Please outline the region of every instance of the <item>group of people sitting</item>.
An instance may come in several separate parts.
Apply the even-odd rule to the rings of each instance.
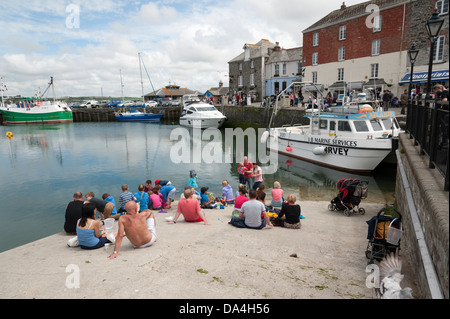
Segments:
[[[66,233],[78,235],[69,241],[68,246],[78,246],[84,249],[97,249],[109,243],[115,244],[114,251],[109,257],[116,258],[125,233],[135,249],[151,246],[156,239],[156,224],[152,210],[160,210],[164,208],[170,208],[177,189],[168,181],[155,180],[155,187],[149,179],[147,182],[138,186],[138,192],[134,193],[130,192],[126,184],[122,185],[122,192],[119,197],[120,207],[117,208],[113,197],[107,193],[103,194],[102,199],[96,198],[93,192],[86,193],[84,200],[82,192],[76,192],[73,196],[73,200],[66,206],[64,229]],[[241,183],[235,197],[232,188],[227,180],[222,180],[222,197],[213,198],[206,187],[201,187],[201,193],[197,192],[196,172],[191,170],[189,182],[181,196],[177,206],[177,210],[174,217],[168,219],[169,224],[176,224],[181,214],[186,222],[202,222],[206,225],[210,225],[206,218],[203,208],[214,208],[216,204],[225,205],[235,205],[229,224],[241,228],[261,229],[267,226],[280,226],[296,229],[300,229],[301,210],[300,205],[296,204],[296,195],[289,194],[285,203],[283,197],[283,191],[279,183],[275,182],[271,192],[272,198],[271,206],[266,206],[265,201],[264,185],[260,184],[256,190],[252,188],[247,192],[246,186]],[[105,232],[104,221],[110,218],[118,221],[118,233]],[[95,218],[98,211],[100,219]],[[270,210],[276,212],[269,215]]]

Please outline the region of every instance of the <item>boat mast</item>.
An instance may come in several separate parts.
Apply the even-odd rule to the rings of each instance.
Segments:
[[[1,106],[4,106],[4,96],[3,92],[6,92],[7,91],[7,87],[6,86],[3,82],[3,78],[1,76],[0,79],[1,82],[0,83],[1,99]]]
[[[143,102],[145,105],[144,89],[142,73],[141,58],[141,54],[142,53],[138,52],[139,63],[140,73],[141,81],[142,97]]]
[[[122,101],[124,101],[123,87],[124,87],[122,79],[122,76],[121,69],[119,70],[120,72],[121,86]]]
[[[49,86],[50,84],[52,88],[53,98],[54,102],[56,102],[56,98],[54,86],[53,82],[53,78],[52,75],[50,81]]]

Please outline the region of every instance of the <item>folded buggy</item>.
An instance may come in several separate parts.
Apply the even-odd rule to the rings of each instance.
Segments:
[[[400,213],[392,207],[388,209],[393,210],[392,215],[385,214],[388,208],[385,207],[375,216],[367,222],[368,226],[368,232],[367,239],[369,240],[366,251],[366,256],[369,260],[369,264],[373,263],[374,260],[381,261],[387,254],[398,252],[400,249],[400,240],[404,229],[402,223],[402,217]]]
[[[358,179],[347,179],[343,178],[338,180],[337,185],[339,191],[338,195],[334,198],[328,206],[329,211],[343,211],[344,215],[348,217],[353,213],[354,214],[358,213],[361,215],[365,215],[365,209],[359,207],[361,200],[367,198],[368,188],[368,181],[362,181]]]

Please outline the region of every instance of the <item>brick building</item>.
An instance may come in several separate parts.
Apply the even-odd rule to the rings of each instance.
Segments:
[[[358,90],[363,90],[365,86],[376,87],[381,91],[388,88],[397,95],[399,91],[399,82],[406,72],[407,52],[407,37],[405,33],[405,27],[409,20],[409,9],[410,1],[400,0],[375,0],[347,7],[344,2],[340,9],[334,11],[303,31],[303,65],[306,69],[304,80],[322,84],[325,89],[336,87],[338,83],[350,84],[348,88]],[[371,12],[372,7],[377,11]]]

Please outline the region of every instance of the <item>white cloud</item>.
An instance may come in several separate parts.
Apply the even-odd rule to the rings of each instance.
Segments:
[[[58,95],[99,95],[102,89],[105,96],[121,96],[119,70],[122,70],[125,95],[139,96],[141,92],[139,73],[138,52],[142,52],[143,59],[156,90],[171,82],[187,88],[203,91],[217,85],[220,79],[227,85],[228,61],[241,53],[244,43],[255,43],[264,38],[277,43],[286,48],[300,46],[302,42],[301,31],[341,5],[342,1],[265,0],[193,1],[177,0],[167,1],[146,1],[80,0],[76,1],[29,0],[17,2],[5,2],[0,13],[0,27],[6,40],[0,43],[0,75],[8,85],[10,94],[31,95],[38,86],[44,87],[50,76],[54,76]],[[65,26],[67,14],[65,9],[70,2],[80,6],[80,28],[70,29]],[[144,85],[147,92],[152,91],[144,71]],[[346,1],[347,6],[361,1]]]

